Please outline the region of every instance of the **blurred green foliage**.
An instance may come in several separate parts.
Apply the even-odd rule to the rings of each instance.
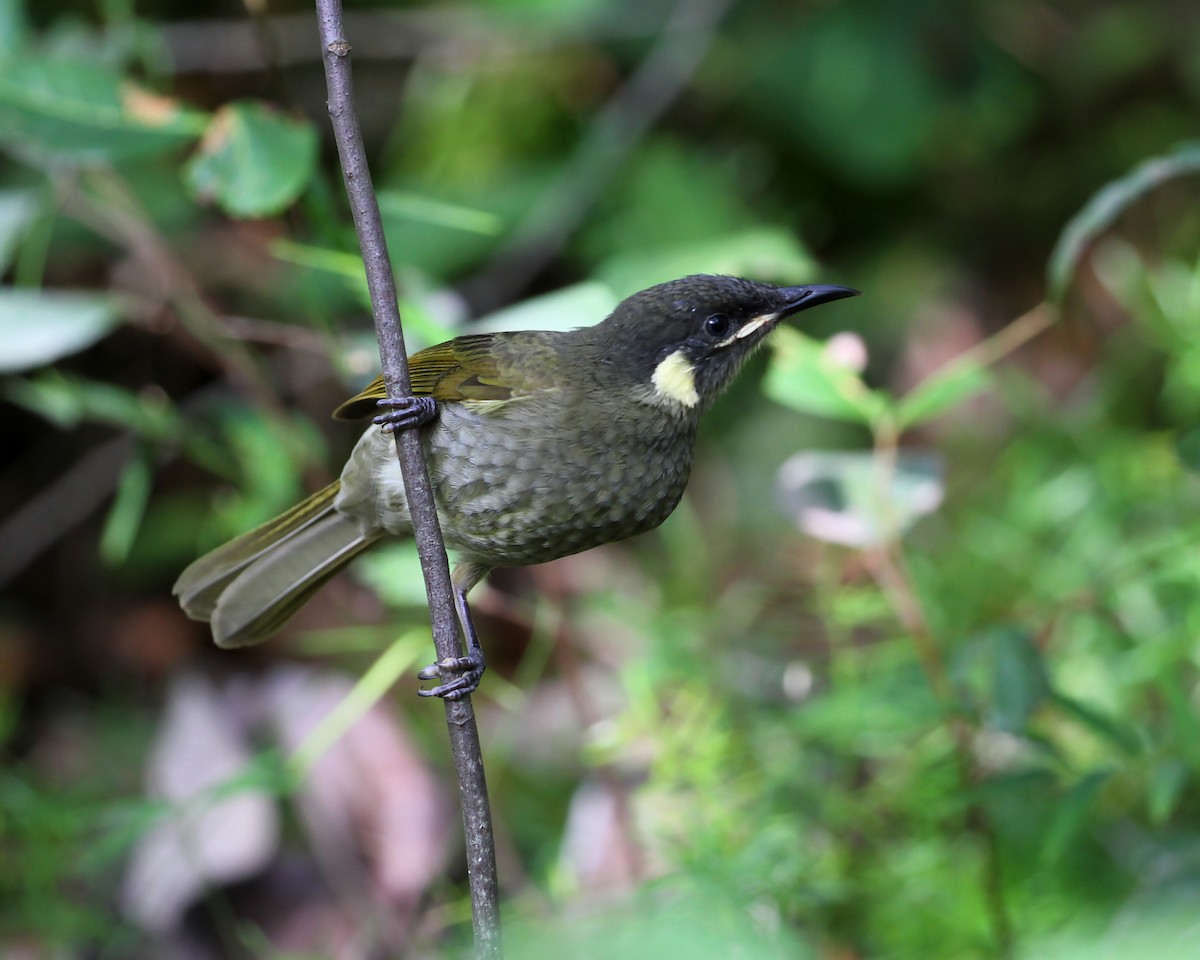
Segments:
[[[1193,3],[892,0],[652,4],[478,0],[452,10],[401,4],[349,5],[358,95],[413,347],[444,337],[481,312],[505,326],[584,325],[633,290],[692,271],[733,272],[772,281],[845,280],[868,294],[779,337],[707,423],[692,491],[660,533],[553,576],[505,578],[499,589],[521,626],[520,650],[485,680],[485,737],[505,865],[512,956],[1182,957],[1200,866],[1200,427],[1200,221],[1197,178],[1200,12]],[[376,370],[362,278],[327,129],[317,51],[279,15],[305,6],[270,4],[249,55],[232,43],[245,12],[196,4],[0,1],[0,387],[12,464],[1,474],[0,735],[0,935],[38,955],[152,956],[156,944],[113,909],[122,858],[163,812],[138,776],[167,678],[206,656],[203,636],[169,613],[135,650],[121,645],[134,613],[163,600],[177,571],[199,551],[272,515],[336,470],[352,438],[326,425],[326,411]],[[568,825],[583,788],[599,784],[628,804],[625,839],[642,851],[641,873],[614,908],[572,868]],[[352,632],[297,629],[260,657],[319,653],[364,677],[344,710],[361,712],[417,653],[410,629],[371,666],[393,625]],[[592,154],[582,146],[649,57],[679,57],[688,43],[705,53],[664,114],[623,145],[645,105],[634,98]],[[361,561],[362,581],[405,626],[422,623],[412,555],[391,547]],[[601,705],[570,697],[575,727],[538,712],[580,665],[603,674]],[[398,700],[439,766],[438,712],[416,708],[404,682]],[[285,955],[239,917],[215,921],[256,956]],[[462,890],[449,880],[439,923],[464,935]],[[518,306],[497,290],[522,270]],[[225,39],[195,44],[204,19]],[[226,653],[215,670],[247,670]]]

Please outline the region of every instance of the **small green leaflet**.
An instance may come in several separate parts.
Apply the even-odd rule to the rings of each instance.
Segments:
[[[251,219],[276,215],[292,204],[307,186],[316,168],[317,136],[311,123],[289,118],[258,102],[240,101],[222,107],[214,116],[195,155],[184,170],[187,187],[198,199],[215,201],[230,216]]]
[[[764,383],[766,394],[781,404],[809,414],[857,423],[870,424],[886,412],[887,402],[883,396],[867,388],[856,372],[840,363],[818,342],[789,327],[779,327],[768,342],[774,350]]]

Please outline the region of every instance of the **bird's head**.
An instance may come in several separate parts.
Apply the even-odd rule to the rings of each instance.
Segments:
[[[642,399],[678,413],[698,414],[718,397],[746,360],[780,320],[814,306],[859,294],[855,289],[829,285],[779,287],[735,277],[696,275],[650,287],[625,299],[605,322],[592,329],[600,342],[601,360],[645,387]]]

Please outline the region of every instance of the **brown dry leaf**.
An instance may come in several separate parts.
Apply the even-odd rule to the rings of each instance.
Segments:
[[[151,678],[165,678],[177,671],[194,649],[195,633],[190,622],[182,617],[177,603],[173,599],[155,598],[126,605],[113,613],[110,627],[106,629],[103,638],[104,649],[120,660],[123,666]]]
[[[631,891],[661,866],[647,864],[647,854],[640,841],[636,815],[635,792],[614,778],[612,782],[584,782],[576,791],[571,800],[560,855],[562,866],[574,880],[580,891],[590,896]]]
[[[122,84],[120,93],[124,112],[147,126],[165,126],[175,121],[182,111],[180,100],[153,93],[137,85],[127,82]]]
[[[378,896],[394,906],[415,906],[431,882],[444,873],[453,805],[391,710],[377,702],[314,766],[295,798],[305,825],[335,888],[352,890],[362,885],[361,864],[356,855],[361,852],[369,865],[369,881]],[[288,752],[295,750],[329,712],[349,695],[354,685],[348,677],[287,665],[272,672],[263,682],[262,704],[279,742]]]
[[[217,110],[206,126],[200,141],[198,152],[210,154],[217,152],[224,148],[233,135],[232,127],[234,120],[234,115],[231,110]]]
[[[213,790],[246,772],[252,755],[241,728],[231,719],[224,700],[209,679],[194,673],[181,674],[170,687],[164,720],[147,765],[147,794],[171,803],[173,810],[141,839],[133,850],[120,893],[121,911],[139,926],[159,936],[174,931],[188,908],[210,888],[249,877],[266,866],[278,844],[279,824],[275,801],[266,793],[248,788],[217,797]]]

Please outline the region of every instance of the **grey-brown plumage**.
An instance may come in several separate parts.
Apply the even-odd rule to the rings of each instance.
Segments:
[[[493,567],[541,563],[640,533],[658,526],[679,503],[691,469],[695,434],[700,417],[778,320],[811,306],[852,295],[857,291],[831,286],[777,287],[734,278],[698,276],[656,286],[626,299],[604,323],[567,332],[528,332],[465,336],[419,353],[410,360],[414,396],[421,397],[363,433],[338,481],[286,514],[197,560],[180,577],[174,589],[189,616],[210,621],[218,645],[239,646],[268,637],[332,574],[385,535],[404,536],[412,530],[394,446],[386,431],[388,421],[420,422],[436,411],[421,428],[445,541],[461,558],[453,574],[464,618],[466,592]],[[344,419],[372,414],[385,395],[379,380],[335,412]]]

